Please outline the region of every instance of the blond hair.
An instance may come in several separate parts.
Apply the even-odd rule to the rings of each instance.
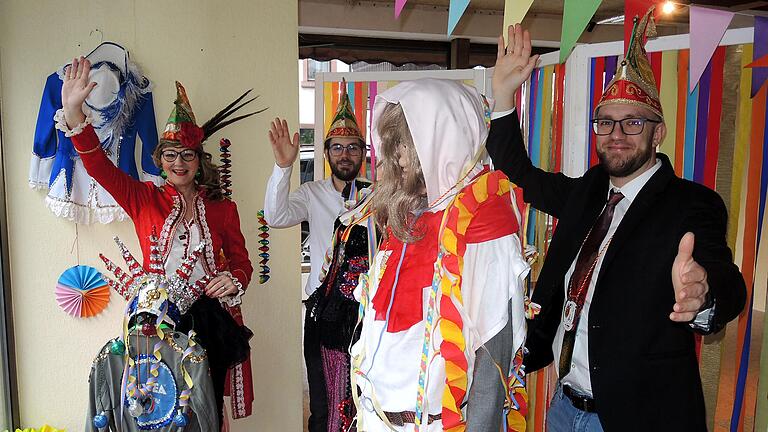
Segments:
[[[377,124],[381,143],[380,158],[377,164],[377,180],[372,201],[372,206],[376,223],[383,232],[388,227],[396,238],[406,243],[411,243],[423,238],[424,229],[414,222],[418,213],[427,207],[426,186],[422,170],[409,128],[401,105],[388,103],[383,110]],[[409,164],[405,170],[398,163],[402,151]]]

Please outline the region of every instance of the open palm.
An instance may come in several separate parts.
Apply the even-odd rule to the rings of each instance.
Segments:
[[[492,83],[494,97],[497,103],[496,110],[502,111],[513,108],[514,95],[517,90],[530,76],[538,60],[538,55],[531,56],[532,46],[529,32],[523,29],[520,24],[508,27],[508,44],[505,48],[503,37],[500,36],[498,41],[497,58],[494,69]]]
[[[81,56],[80,58],[75,58],[70,66],[66,68],[62,90],[62,104],[64,111],[65,117],[68,123],[72,121],[79,122],[84,118],[82,111],[82,106],[87,97],[96,86],[97,82],[90,82],[89,75],[91,65],[89,60]]]
[[[299,137],[298,133],[294,133],[292,138],[288,127],[287,120],[276,118],[272,123],[268,134],[277,165],[283,168],[290,166],[295,162],[299,151]]]

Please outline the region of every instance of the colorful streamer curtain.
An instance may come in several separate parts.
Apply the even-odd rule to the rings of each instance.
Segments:
[[[651,66],[659,88],[668,134],[659,151],[668,155],[678,175],[716,190],[723,198],[729,212],[728,243],[744,276],[748,290],[746,310],[727,328],[725,338],[709,337],[699,344],[700,368],[707,407],[709,430],[764,431],[768,428],[768,340],[768,320],[762,320],[762,340],[752,341],[754,292],[765,293],[768,288],[763,280],[758,286],[755,278],[768,186],[768,136],[765,132],[768,116],[766,109],[768,86],[763,86],[754,98],[750,97],[752,69],[743,67],[756,59],[751,44],[718,47],[694,91],[688,92],[689,50],[650,53]],[[558,74],[563,73],[555,67],[536,69],[519,104],[529,144],[530,156],[536,166],[556,172],[562,153],[562,102]],[[549,369],[529,377],[528,391],[531,402],[528,431],[544,431],[547,404],[553,387],[554,373]],[[613,76],[621,57],[610,56],[591,59],[589,87],[590,117],[601,94]],[[527,241],[544,254],[554,223],[542,214],[534,212],[528,216]],[[587,166],[596,165],[595,138],[590,127],[586,153]]]
[[[556,172],[561,172],[563,151],[563,134],[564,92],[566,73],[566,65],[558,64],[535,69],[530,79],[519,93],[516,105],[521,121],[521,127],[526,137],[530,157],[534,165],[545,170]],[[544,431],[547,408],[556,383],[556,374],[551,366],[543,370],[532,373],[527,377],[527,387],[529,398],[529,408],[527,418],[527,429],[531,431]],[[533,265],[528,287],[530,291],[537,278],[557,221],[550,216],[530,208],[524,218],[524,230],[527,244],[534,246],[539,253],[539,258]]]

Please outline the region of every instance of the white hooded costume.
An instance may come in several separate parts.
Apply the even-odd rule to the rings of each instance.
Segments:
[[[423,260],[417,269],[412,268],[426,249],[439,248],[435,236],[432,241],[427,244],[422,240],[398,248],[384,244],[374,258],[367,279],[367,296],[362,282],[354,293],[365,307],[361,337],[351,348],[354,381],[361,392],[358,410],[358,430],[376,432],[392,431],[375,411],[391,413],[412,413],[416,411],[420,369],[432,278],[432,266]],[[453,197],[483,171],[483,164],[477,155],[483,152],[488,130],[482,96],[473,88],[456,81],[423,79],[403,83],[377,96],[374,108],[373,144],[380,155],[382,142],[376,121],[388,103],[400,104],[406,118],[424,175],[430,208],[421,216],[428,220],[438,220]],[[463,321],[462,335],[466,344],[465,354],[468,366],[467,396],[471,387],[476,351],[504,328],[511,318],[513,353],[523,346],[525,338],[524,293],[523,280],[529,268],[521,253],[521,243],[516,233],[512,232],[476,243],[468,241],[464,255],[461,291],[463,302],[456,305]],[[441,418],[443,393],[446,385],[445,361],[440,354],[434,355],[443,339],[439,325],[433,325],[425,384],[423,422],[421,431],[443,431]],[[399,303],[417,301],[421,292],[422,314],[405,325],[393,323]],[[377,301],[376,296],[388,272],[398,273],[383,294]],[[390,421],[396,431],[417,431],[413,423],[396,424]],[[418,293],[406,301],[407,292]],[[390,238],[389,244],[398,243],[398,239]],[[509,220],[509,226],[515,225],[515,220]],[[441,294],[437,291],[438,305]]]

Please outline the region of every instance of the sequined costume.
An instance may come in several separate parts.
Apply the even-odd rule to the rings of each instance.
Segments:
[[[370,183],[362,180],[355,180],[356,193],[349,200],[351,182],[344,190],[342,194],[348,206],[358,205],[344,213],[335,221],[335,229],[332,244],[326,256],[327,265],[323,270],[324,278],[320,286],[310,297],[307,302],[310,318],[319,330],[322,365],[327,393],[328,415],[328,432],[347,431],[355,415],[349,378],[350,362],[348,350],[355,336],[359,305],[353,294],[360,276],[368,271],[370,254],[369,239],[375,243],[376,235],[369,235],[369,229],[375,230],[367,210],[366,198],[369,192]]]

